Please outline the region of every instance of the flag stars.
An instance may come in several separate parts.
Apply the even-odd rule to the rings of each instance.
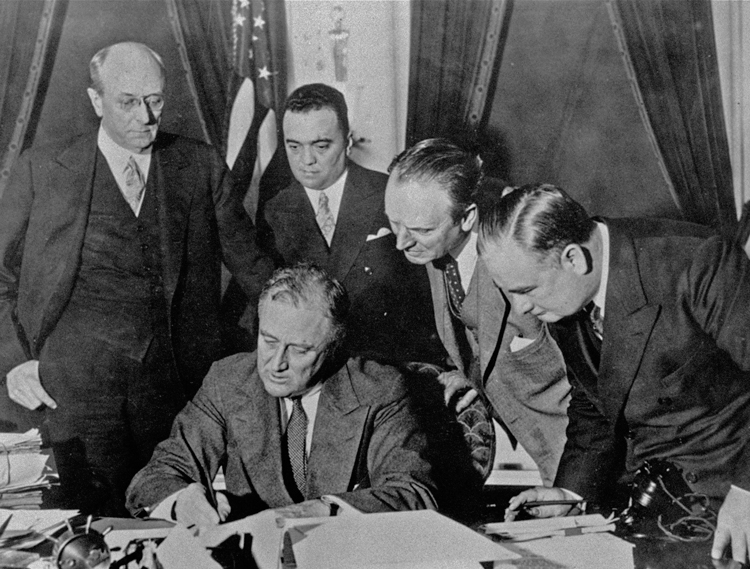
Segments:
[[[262,30],[264,27],[266,23],[262,16],[256,16],[258,17],[254,17],[254,27],[258,27]]]
[[[248,8],[250,4],[250,0],[239,0],[240,7],[244,9],[244,8]]]
[[[234,26],[238,27],[242,27],[246,21],[246,17],[239,14],[237,14],[234,18]]]
[[[272,74],[266,65],[258,70],[258,78],[260,79],[264,79],[268,80]]]

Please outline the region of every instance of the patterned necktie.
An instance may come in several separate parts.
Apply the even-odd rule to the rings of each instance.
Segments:
[[[601,308],[592,301],[587,307],[588,316],[591,323],[592,328],[597,337],[601,340],[603,337],[603,317],[601,313]]]
[[[335,227],[335,219],[329,207],[329,200],[324,191],[320,191],[319,195],[318,208],[316,216],[316,220],[325,239],[329,246],[330,246]]]
[[[146,186],[144,177],[133,156],[130,157],[124,170],[125,176],[125,182],[124,197],[134,213],[137,214],[140,201]]]
[[[444,279],[454,313],[459,316],[463,302],[465,298],[465,292],[462,286],[457,262],[455,258],[448,254],[443,258],[442,267],[444,275]]]
[[[288,422],[286,434],[287,440],[287,449],[289,461],[292,469],[292,473],[297,487],[301,494],[305,496],[306,490],[307,468],[307,461],[306,444],[308,420],[301,401],[301,397],[297,397],[293,399],[293,407],[291,415]]]

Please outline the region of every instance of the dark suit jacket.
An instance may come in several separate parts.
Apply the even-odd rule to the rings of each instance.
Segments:
[[[220,465],[224,464],[226,485],[234,515],[246,515],[262,509],[288,505],[293,502],[282,479],[282,430],[280,418],[280,400],[267,394],[257,373],[255,353],[245,353],[228,357],[214,364],[198,393],[176,418],[170,438],[158,445],[149,464],[135,476],[127,492],[127,506],[132,511],[153,506],[192,482],[211,483]],[[401,375],[392,368],[361,359],[351,359],[325,380],[320,397],[308,462],[307,498],[335,494],[359,509],[369,512],[435,507],[430,464],[425,460],[426,442],[411,411]]]
[[[160,132],[155,142],[146,192],[155,192],[158,203],[164,293],[169,311],[171,335],[178,367],[187,384],[187,394],[193,393],[210,365],[219,355],[218,306],[220,298],[220,264],[223,259],[248,292],[256,298],[262,283],[271,271],[271,262],[256,251],[254,229],[229,178],[223,162],[214,150],[200,142]],[[63,311],[75,284],[89,212],[98,136],[95,132],[58,145],[29,151],[21,157],[0,203],[0,378],[21,362],[36,358]]]
[[[585,371],[584,362],[576,354],[576,327],[564,320],[553,326],[569,367],[568,375],[574,390],[569,409],[568,439],[555,483],[597,502],[606,497],[612,483],[625,472],[632,474],[646,459],[667,459],[676,464],[693,490],[721,500],[732,483],[750,490],[750,270],[750,262],[742,250],[708,237],[706,228],[667,220],[605,220],[610,232],[610,268],[605,304],[604,333],[598,379]]]
[[[476,387],[485,394],[492,405],[496,418],[504,423],[535,461],[546,484],[552,483],[563,448],[567,423],[566,409],[569,397],[570,387],[565,375],[565,366],[560,351],[543,324],[531,315],[520,315],[510,310],[506,298],[493,282],[483,262],[479,257],[461,310],[466,318],[476,324],[467,335],[474,357],[478,359],[480,374]],[[457,341],[441,271],[430,263],[427,267],[431,288],[436,322],[438,333],[452,361],[468,378],[472,374],[464,368]],[[510,345],[513,337],[537,338],[533,343],[517,351],[511,352]]]
[[[395,240],[384,212],[384,196],[387,176],[350,163],[330,250],[318,227],[313,208],[303,187],[295,181],[268,201],[258,219],[259,241],[281,267],[304,261],[316,263],[345,286],[352,302],[349,325],[351,351],[393,361],[433,361],[439,344],[436,340],[431,316],[429,291],[425,268],[411,264],[395,246]]]

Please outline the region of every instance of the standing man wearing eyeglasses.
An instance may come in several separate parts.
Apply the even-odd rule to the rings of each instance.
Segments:
[[[167,437],[175,415],[193,395],[219,351],[218,305],[220,298],[220,265],[223,260],[251,298],[256,298],[271,269],[270,262],[256,251],[254,227],[244,211],[219,154],[203,143],[158,131],[164,104],[165,74],[161,58],[146,45],[122,42],[99,51],[91,60],[89,97],[101,122],[99,130],[53,147],[33,149],[23,155],[0,202],[0,376],[6,380],[9,399],[27,409],[45,408],[45,418],[61,479],[64,505],[103,515],[125,515],[124,492],[134,473],[147,463],[156,444]]]

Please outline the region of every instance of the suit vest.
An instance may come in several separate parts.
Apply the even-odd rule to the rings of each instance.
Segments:
[[[167,309],[163,289],[157,201],[153,188],[148,188],[145,194],[139,217],[135,216],[123,196],[101,152],[97,153],[91,205],[76,282],[68,305],[61,319],[85,319],[92,335],[120,348],[124,354],[139,361],[143,359],[154,334],[168,334]]]

